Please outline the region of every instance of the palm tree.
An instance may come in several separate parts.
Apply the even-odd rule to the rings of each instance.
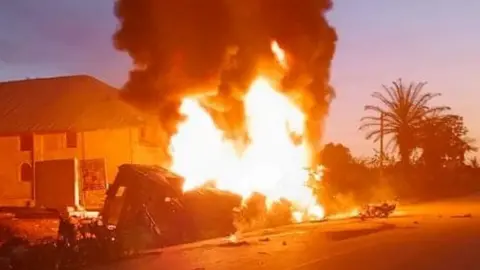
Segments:
[[[444,106],[429,106],[429,102],[441,94],[435,93],[424,92],[423,87],[427,84],[424,82],[417,83],[413,82],[405,84],[400,78],[389,86],[382,85],[384,92],[374,92],[371,96],[380,102],[380,105],[366,105],[364,110],[373,114],[361,118],[361,123],[360,130],[367,130],[366,138],[378,141],[381,135],[381,118],[383,114],[383,132],[386,137],[390,137],[386,147],[393,145],[398,151],[400,158],[400,162],[405,166],[410,165],[410,155],[417,145],[417,129],[422,123],[423,119],[431,115],[438,114],[451,108]]]

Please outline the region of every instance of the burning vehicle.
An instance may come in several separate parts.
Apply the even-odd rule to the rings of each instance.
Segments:
[[[386,218],[393,214],[396,209],[398,203],[394,202],[382,202],[384,203],[374,204],[368,204],[360,211],[359,216],[362,220],[370,218]]]
[[[241,204],[241,197],[235,194],[208,187],[203,187],[185,192],[181,191],[184,183],[183,178],[161,167],[125,164],[120,167],[115,181],[110,187],[107,193],[107,198],[101,214],[105,223],[111,226],[115,226],[118,240],[128,247],[135,247],[140,250],[151,248],[155,248],[214,237],[229,235],[236,230],[233,226],[233,209]]]

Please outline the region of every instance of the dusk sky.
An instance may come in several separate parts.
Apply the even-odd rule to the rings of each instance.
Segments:
[[[364,139],[364,134],[358,130],[359,120],[363,114],[363,105],[374,102],[370,96],[372,92],[400,77],[405,80],[428,81],[427,91],[444,93],[436,102],[451,106],[454,112],[464,116],[472,137],[480,141],[480,124],[477,120],[480,113],[480,1],[470,0],[337,0],[333,11],[329,14],[330,22],[337,29],[339,40],[332,71],[332,80],[337,92],[326,127],[326,142],[332,141],[344,143],[357,155],[370,155],[376,145]],[[128,56],[114,50],[111,39],[116,27],[117,21],[113,14],[113,0],[0,0],[0,80],[8,80],[82,73],[91,75],[119,87],[127,80],[130,61]]]

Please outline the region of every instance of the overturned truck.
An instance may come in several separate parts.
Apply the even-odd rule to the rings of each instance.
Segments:
[[[241,205],[241,196],[205,187],[185,192],[181,191],[185,179],[159,166],[152,166],[129,164],[120,165],[116,179],[107,192],[107,196],[101,215],[103,220],[106,224],[115,226],[118,240],[126,250],[131,249],[139,250],[160,247],[182,243],[196,241],[207,238],[225,236],[235,232],[232,209]]]

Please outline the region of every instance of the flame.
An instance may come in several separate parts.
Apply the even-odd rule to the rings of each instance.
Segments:
[[[285,51],[279,46],[278,42],[274,41],[271,44],[271,50],[279,64],[284,68],[287,68],[288,64],[287,64]]]
[[[318,204],[311,190],[308,186],[308,182],[311,177],[311,171],[304,169],[309,167],[310,163],[307,146],[302,137],[304,132],[305,118],[303,113],[296,105],[274,88],[274,83],[265,76],[259,75],[249,88],[244,100],[247,125],[250,142],[240,154],[237,150],[238,142],[225,139],[221,130],[217,128],[209,114],[201,105],[199,100],[194,98],[185,98],[181,106],[181,113],[186,116],[186,120],[179,125],[177,134],[172,137],[171,144],[171,151],[173,163],[171,169],[185,178],[184,190],[189,190],[201,186],[210,181],[214,181],[216,188],[240,194],[245,200],[255,192],[263,194],[267,197],[268,208],[274,200],[287,199],[293,204],[295,211],[292,215],[295,221],[299,221],[324,218],[323,207]],[[272,45],[272,50],[278,55],[285,55],[278,52],[283,52],[275,41]],[[302,140],[293,140],[294,136]]]
[[[238,236],[235,234],[231,234],[227,239],[228,242],[233,243],[237,243],[238,241]]]

